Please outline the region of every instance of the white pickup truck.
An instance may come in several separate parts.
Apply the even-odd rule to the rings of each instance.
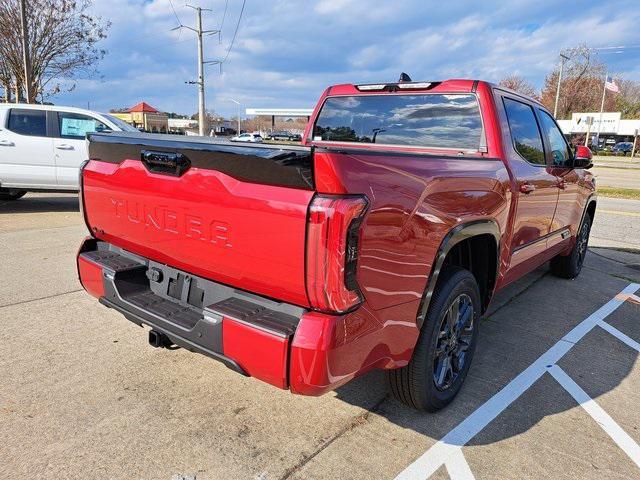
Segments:
[[[50,190],[59,191],[77,191],[79,167],[82,162],[87,159],[86,133],[111,131],[138,131],[121,120],[110,115],[77,108],[49,105],[25,104],[0,104],[0,200],[14,200],[21,197],[28,191]]]

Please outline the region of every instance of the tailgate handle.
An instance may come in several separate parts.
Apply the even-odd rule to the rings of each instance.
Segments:
[[[141,161],[150,172],[155,173],[174,176],[180,176],[187,171],[191,164],[190,160],[184,154],[173,152],[165,152],[146,150],[141,151]]]

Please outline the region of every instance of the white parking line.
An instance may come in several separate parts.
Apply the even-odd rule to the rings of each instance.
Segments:
[[[597,325],[603,326],[603,320],[625,302],[627,297],[640,289],[640,284],[633,283],[571,330],[532,364],[517,376],[501,390],[488,400],[397,476],[395,480],[423,480],[429,477],[444,464],[452,480],[474,478],[460,448],[465,445],[520,396],[548,370],[549,366],[556,364],[573,346]],[[453,472],[460,472],[460,462],[464,462],[464,468],[471,476],[456,476]]]
[[[640,469],[640,447],[592,398],[572,379],[558,365],[554,365],[549,368],[549,372],[558,382],[602,428],[612,439],[629,457]]]
[[[625,344],[639,352],[640,352],[640,344],[605,321],[601,321],[598,325],[609,333],[616,337]]]

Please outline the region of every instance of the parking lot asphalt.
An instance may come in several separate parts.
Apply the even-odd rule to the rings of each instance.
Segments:
[[[74,195],[31,194],[16,202],[0,204],[0,343],[0,469],[5,477],[26,478],[157,479],[344,479],[435,478],[554,478],[640,479],[640,345],[640,306],[631,294],[640,295],[640,216],[618,214],[640,212],[640,202],[620,204],[600,198],[590,250],[581,276],[573,281],[556,279],[542,267],[498,294],[480,328],[479,346],[466,385],[452,405],[437,414],[416,413],[390,398],[382,372],[374,372],[320,398],[300,397],[238,375],[206,357],[181,351],[156,350],[147,345],[145,332],[82,291],[75,272],[75,252],[85,232]]]

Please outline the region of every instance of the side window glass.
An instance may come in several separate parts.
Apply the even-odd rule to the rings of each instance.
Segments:
[[[572,157],[571,153],[562,133],[552,118],[547,112],[540,110],[543,129],[550,145],[554,166],[564,167]]]
[[[530,106],[518,101],[507,98],[504,98],[504,103],[513,142],[516,149],[521,156],[530,163],[538,165],[546,165],[542,139],[533,109]]]
[[[58,112],[59,131],[62,138],[84,139],[87,133],[90,133],[108,130],[108,127],[101,122],[93,118],[86,115],[73,113]]]
[[[30,136],[37,136],[46,137],[46,112],[41,110],[21,109],[11,109],[9,115],[8,124],[7,129],[18,134]]]

